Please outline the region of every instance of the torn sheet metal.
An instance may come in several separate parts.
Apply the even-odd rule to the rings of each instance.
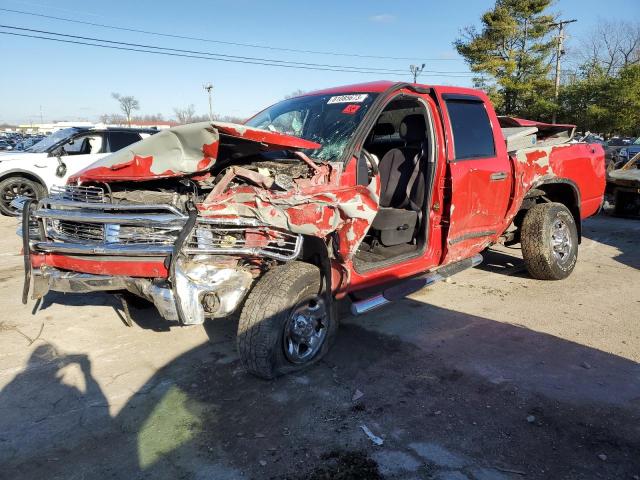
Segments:
[[[223,218],[253,218],[263,224],[286,229],[292,232],[324,238],[336,231],[338,243],[336,253],[344,259],[351,258],[361,243],[379,208],[379,178],[375,176],[368,186],[351,186],[347,187],[339,185],[341,164],[331,164],[322,166],[314,177],[286,192],[270,191],[254,186],[240,186],[226,191],[214,190],[199,207],[204,217]],[[325,168],[333,170],[325,175]]]
[[[227,137],[233,144],[233,140],[257,143],[260,150],[288,149],[292,150],[320,148],[320,144],[292,136],[234,124],[219,122],[202,122],[175,127],[161,132],[129,146],[102,159],[70,178],[71,183],[130,181],[138,181],[176,177],[200,173],[209,170],[215,163],[218,157],[221,137]]]

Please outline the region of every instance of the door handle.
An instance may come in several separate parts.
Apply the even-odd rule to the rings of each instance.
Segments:
[[[505,180],[507,177],[507,173],[505,172],[497,172],[490,175],[490,180],[493,181],[498,181]]]

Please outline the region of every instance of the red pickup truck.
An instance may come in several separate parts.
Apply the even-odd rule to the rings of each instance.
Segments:
[[[600,146],[572,142],[574,127],[497,116],[485,93],[471,89],[386,82],[375,82],[318,91],[277,103],[254,116],[243,125],[207,122],[168,129],[100,160],[39,201],[23,201],[22,226],[26,275],[24,297],[40,298],[50,290],[68,292],[111,291],[122,295],[126,313],[129,300],[141,297],[154,304],[164,319],[192,325],[240,311],[237,343],[243,363],[251,373],[268,378],[308,366],[325,354],[337,330],[336,299],[351,296],[353,314],[364,313],[479,263],[482,250],[495,243],[520,244],[528,271],[534,278],[556,280],[567,277],[575,266],[583,219],[599,211],[605,186],[604,152]]]

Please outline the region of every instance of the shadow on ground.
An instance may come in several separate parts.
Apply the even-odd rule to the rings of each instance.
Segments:
[[[636,218],[630,218],[614,217],[606,213],[602,213],[594,217],[589,218],[583,225],[583,236],[599,243],[611,246],[619,250],[619,254],[612,257],[618,262],[636,269],[640,269],[640,219]],[[602,227],[606,224],[607,228]]]
[[[342,325],[336,343],[327,358],[306,372],[267,382],[245,374],[233,349],[236,324],[232,319],[209,322],[205,327],[211,340],[170,362],[134,393],[115,417],[109,415],[105,398],[93,376],[87,358],[56,351],[53,345],[38,347],[27,366],[0,394],[0,463],[6,478],[71,478],[228,479],[245,478],[304,479],[425,478],[445,474],[476,480],[518,478],[534,479],[629,478],[640,474],[640,432],[637,427],[640,413],[640,367],[635,362],[531,330],[406,299],[367,318],[365,329],[350,318]],[[76,363],[85,377],[86,393],[61,384],[60,368]],[[144,325],[160,321],[153,310],[134,311],[134,317]],[[374,446],[361,427],[384,440],[383,446]]]

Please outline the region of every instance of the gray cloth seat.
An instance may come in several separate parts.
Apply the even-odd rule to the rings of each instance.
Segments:
[[[426,137],[426,124],[423,114],[414,114],[406,116],[401,123],[399,133],[406,146],[389,150],[382,158],[379,163],[380,179],[381,183],[380,208],[372,224],[373,233],[383,246],[392,246],[411,242],[415,236],[425,199],[425,176],[421,168],[422,160],[427,151]]]

